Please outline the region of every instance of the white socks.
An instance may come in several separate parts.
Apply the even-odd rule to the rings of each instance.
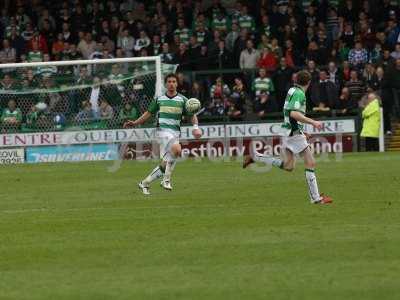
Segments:
[[[142,182],[143,184],[147,186],[149,185],[154,181],[162,177],[164,173],[160,166],[157,166]]]
[[[166,167],[164,176],[163,180],[169,182],[170,182],[172,173],[174,169],[176,164],[176,160],[174,159],[175,160],[171,160],[166,163]]]
[[[268,164],[274,166],[274,167],[283,168],[283,163],[281,159],[280,158],[276,158],[272,156],[264,155],[257,153],[255,153],[253,157],[253,160],[257,162],[260,162]]]
[[[310,199],[312,203],[319,202],[321,197],[320,196],[318,188],[317,180],[316,178],[314,169],[306,169],[305,172],[306,179],[308,186]]]

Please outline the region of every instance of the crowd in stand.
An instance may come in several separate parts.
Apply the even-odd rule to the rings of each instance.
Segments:
[[[269,113],[281,111],[288,88],[296,82],[296,70],[306,68],[311,72],[313,79],[308,95],[310,109],[321,112],[333,110],[345,114],[358,107],[358,103],[368,91],[378,91],[381,96],[386,117],[386,130],[390,132],[390,116],[395,97],[393,90],[400,90],[400,28],[398,21],[400,15],[399,6],[389,0],[342,1],[334,0],[307,1],[261,0],[250,1],[190,0],[141,1],[137,0],[105,1],[97,0],[89,1],[4,0],[0,18],[0,37],[3,41],[0,53],[0,63],[48,61],[160,55],[164,63],[179,64],[180,80],[180,90],[188,95],[200,98],[206,108],[205,115],[216,116],[227,115],[233,119],[241,119],[249,113],[261,118],[268,118]],[[4,111],[2,119],[9,120],[19,103],[3,104]],[[193,80],[192,71],[213,71],[217,74]],[[90,110],[90,101],[82,101],[80,110]],[[5,88],[9,80],[4,73],[0,87]],[[225,69],[237,69],[238,71],[226,75]],[[16,114],[15,120],[23,120],[23,116]]]

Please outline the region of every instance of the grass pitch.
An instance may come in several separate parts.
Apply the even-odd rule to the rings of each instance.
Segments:
[[[174,176],[174,192],[162,191],[158,184],[154,185],[151,197],[145,197],[138,192],[136,184],[156,163],[126,162],[114,173],[107,171],[113,162],[24,165],[1,167],[0,193],[0,299],[58,299],[334,299],[400,299],[400,154],[359,154],[345,155],[339,163],[331,156],[327,162],[319,162],[317,173],[321,191],[333,197],[335,204],[328,206],[309,205],[302,164],[291,174],[276,170],[264,173],[241,169],[240,162],[185,161],[177,166]]]

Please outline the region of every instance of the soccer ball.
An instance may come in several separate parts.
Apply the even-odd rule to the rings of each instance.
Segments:
[[[188,113],[192,114],[196,114],[201,108],[201,103],[198,99],[194,98],[190,98],[190,99],[186,101],[185,108]]]

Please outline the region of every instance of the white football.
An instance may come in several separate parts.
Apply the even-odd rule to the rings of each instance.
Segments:
[[[201,108],[201,103],[198,99],[194,98],[191,98],[186,101],[185,108],[188,113],[193,114],[197,113]]]

